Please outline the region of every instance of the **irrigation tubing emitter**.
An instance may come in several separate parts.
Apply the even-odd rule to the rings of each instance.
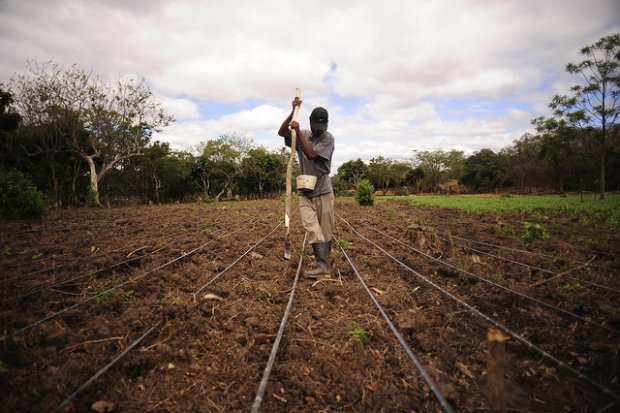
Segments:
[[[389,238],[398,243],[408,248],[425,257],[445,266],[462,273],[470,277],[476,278],[478,280],[505,291],[536,303],[565,315],[615,334],[620,335],[620,331],[591,320],[586,319],[586,318],[536,298],[514,290],[463,269],[454,265],[447,261],[436,258],[401,241],[383,232],[371,227],[369,228],[382,235]]]
[[[276,227],[273,229],[264,237],[252,246],[247,250],[227,267],[215,276],[195,292],[194,291],[193,296],[194,300],[196,300],[196,296],[202,292],[205,288],[218,279],[218,278],[232,267],[250,252],[267,239],[275,230],[281,226],[283,222],[281,220]]]
[[[303,252],[305,248],[307,237],[307,232],[306,232],[303,239],[300,257],[288,302],[282,319],[279,328],[276,338],[272,347],[270,355],[266,366],[263,372],[262,378],[260,383],[251,409],[251,413],[258,413],[259,411],[273,366],[275,359],[284,331],[292,306],[298,281],[302,266],[304,256]]]
[[[402,336],[396,328],[384,310],[370,290],[355,267],[351,260],[341,245],[337,241],[336,243],[340,248],[343,255],[346,259],[369,296],[388,325],[392,332],[396,337],[404,350],[414,364],[416,368],[435,396],[445,412],[452,413],[455,412],[437,387],[429,375],[416,357]]]
[[[13,332],[0,337],[0,343],[28,331],[33,328],[70,310],[87,303],[112,292],[130,283],[133,283],[149,274],[153,273],[189,256],[202,249],[214,241],[213,239],[208,241],[188,252],[185,252],[178,257],[166,263],[148,271],[138,276],[108,289],[98,294],[85,299],[36,321],[33,323]],[[224,237],[245,229],[245,227],[243,227],[224,235]]]
[[[525,345],[527,349],[535,352],[542,356],[546,360],[550,361],[559,367],[572,374],[581,380],[591,385],[605,395],[613,399],[617,402],[620,402],[620,395],[599,384],[575,369],[561,361],[541,348],[535,345],[495,320],[489,317],[474,307],[468,304],[453,294],[434,283],[415,270],[392,255],[373,241],[364,236],[357,231],[345,220],[342,217],[338,217],[348,225],[354,233],[367,242],[374,246],[387,256],[406,270],[411,272],[427,284],[436,289],[473,313],[502,331],[506,334]]]
[[[141,342],[154,330],[162,323],[159,321],[154,325],[141,336],[130,345],[122,352],[111,361],[88,380],[84,383],[60,404],[53,412],[54,413],[61,412],[64,407],[79,394],[114,365],[130,351]]]

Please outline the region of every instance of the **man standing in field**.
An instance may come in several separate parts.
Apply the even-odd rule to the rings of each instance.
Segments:
[[[304,190],[298,189],[300,213],[303,226],[307,231],[316,259],[316,267],[312,270],[308,270],[303,273],[309,277],[317,277],[330,274],[330,263],[331,241],[334,224],[334,196],[330,180],[331,160],[334,149],[334,136],[327,131],[328,121],[328,111],[321,107],[314,108],[310,116],[310,130],[300,130],[299,122],[291,121],[295,107],[301,105],[302,101],[296,97],[293,101],[291,114],[284,120],[278,132],[280,136],[284,137],[286,146],[291,147],[291,131],[289,127],[296,131],[297,140],[296,147],[302,174],[316,176],[316,184],[313,190]]]

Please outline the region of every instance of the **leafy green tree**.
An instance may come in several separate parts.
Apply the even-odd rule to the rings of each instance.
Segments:
[[[212,189],[215,194],[214,199],[217,203],[224,194],[231,191],[234,182],[241,174],[241,161],[247,154],[251,148],[251,141],[243,136],[235,135],[222,135],[218,139],[207,141],[204,145],[203,151],[197,162],[197,170],[199,178],[201,181],[201,186],[206,196],[210,196],[210,190]]]
[[[359,158],[356,160],[351,160],[344,163],[339,167],[336,174],[339,178],[341,180],[349,185],[349,187],[356,187],[359,180],[367,176],[368,172],[368,166]]]
[[[520,191],[525,191],[525,187],[536,184],[540,185],[545,183],[547,179],[545,166],[541,160],[542,144],[542,138],[538,135],[533,135],[526,133],[518,139],[514,141],[512,147],[505,148],[503,152],[506,160],[506,169],[508,174],[516,184]]]
[[[391,181],[394,187],[400,187],[404,186],[408,184],[413,172],[413,169],[410,164],[401,162],[395,162],[390,165],[389,174],[391,178]]]
[[[376,188],[380,188],[385,196],[392,180],[390,173],[390,169],[393,161],[385,158],[381,156],[377,156],[379,157],[372,158],[368,166],[368,181]]]
[[[173,121],[156,101],[144,80],[120,79],[114,88],[102,84],[96,77],[74,65],[68,68],[49,62],[42,65],[31,66],[28,74],[18,76],[14,81],[16,88],[16,101],[29,127],[43,137],[40,152],[55,154],[68,148],[87,163],[90,177],[90,190],[94,197],[93,203],[100,207],[99,192],[100,181],[119,164],[142,153],[152,133]]]
[[[423,171],[423,182],[431,191],[437,191],[439,184],[450,178],[457,179],[463,166],[464,160],[463,152],[454,150],[449,152],[441,150],[436,150],[432,151],[413,151],[413,155],[412,164]]]
[[[617,123],[620,112],[620,34],[614,34],[602,38],[595,43],[581,49],[581,54],[585,58],[580,63],[568,63],[565,70],[569,73],[580,75],[585,83],[572,86],[570,95],[556,95],[552,100],[549,106],[554,110],[554,117],[558,128],[572,127],[579,128],[585,136],[597,142],[598,146],[599,176],[599,190],[601,199],[605,198],[606,184],[606,175],[605,168],[610,132]]]
[[[22,121],[22,117],[17,112],[14,107],[14,101],[13,94],[9,91],[4,89],[2,84],[0,84],[0,164],[6,168],[17,166],[17,159],[19,156],[18,146],[14,144],[12,132],[16,130]]]
[[[242,170],[245,183],[248,188],[248,192],[255,192],[258,188],[258,193],[261,198],[265,195],[265,191],[270,192],[278,190],[280,188],[283,177],[286,171],[286,163],[284,158],[277,152],[271,152],[262,147],[257,147],[249,150],[247,154],[242,160]]]
[[[421,183],[424,178],[425,174],[423,169],[419,167],[411,169],[407,174],[406,179],[407,185],[415,187],[417,192],[421,192]]]
[[[502,155],[496,154],[491,149],[483,149],[469,156],[465,161],[463,169],[463,174],[460,180],[461,183],[472,187],[476,190],[487,190],[500,188],[506,184],[507,176]]]

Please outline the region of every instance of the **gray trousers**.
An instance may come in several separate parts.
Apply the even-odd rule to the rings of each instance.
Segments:
[[[334,227],[334,194],[331,193],[309,198],[299,194],[299,205],[302,224],[304,228],[308,233],[309,241],[310,244],[327,242],[331,240]]]

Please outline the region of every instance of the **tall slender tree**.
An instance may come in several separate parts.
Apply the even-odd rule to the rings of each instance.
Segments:
[[[556,95],[552,100],[549,106],[554,110],[555,117],[559,119],[558,126],[578,127],[588,137],[595,140],[598,146],[600,199],[604,199],[606,190],[605,177],[605,166],[610,132],[617,123],[620,112],[620,34],[614,34],[602,38],[595,43],[581,49],[581,54],[585,58],[580,63],[568,63],[565,70],[572,74],[582,75],[583,83],[573,86],[569,95]]]

